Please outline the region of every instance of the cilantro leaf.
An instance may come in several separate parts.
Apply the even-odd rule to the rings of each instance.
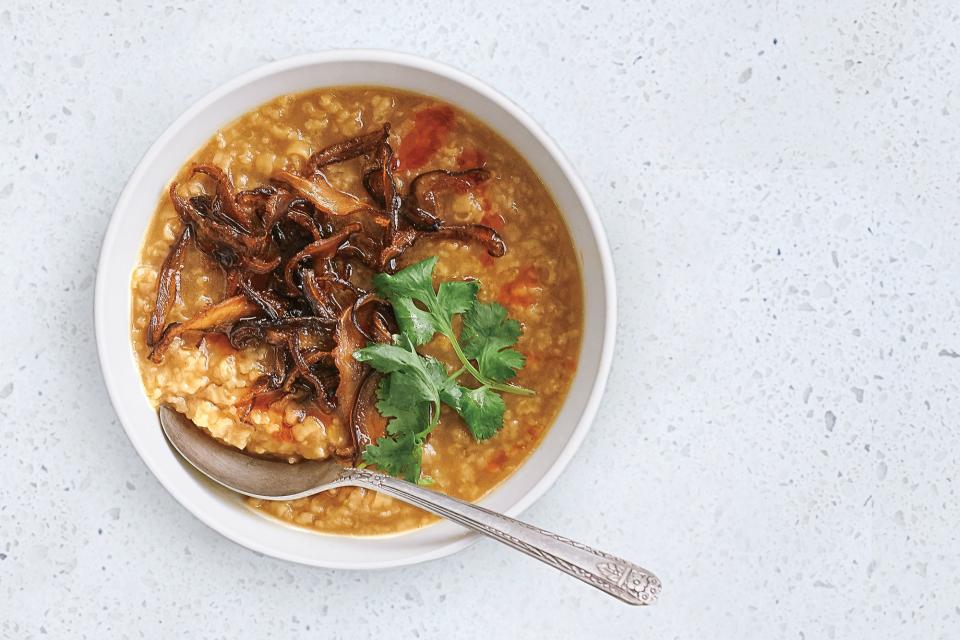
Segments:
[[[408,337],[417,346],[430,341],[439,328],[430,307],[436,304],[437,296],[433,287],[432,272],[437,261],[435,256],[403,269],[395,274],[380,273],[374,276],[373,283],[378,294],[389,300],[393,307],[395,316],[402,333]],[[415,300],[427,307],[426,311],[416,305]]]
[[[462,388],[453,378],[449,377],[445,366],[434,358],[426,357],[428,373],[435,383],[440,401],[456,409],[459,405],[459,400]]]
[[[374,287],[379,294],[390,299],[397,298],[411,298],[427,304],[436,297],[433,286],[432,273],[439,258],[434,256],[403,269],[395,274],[379,273],[373,277]]]
[[[419,356],[410,349],[401,347],[401,343],[405,338],[400,337],[395,345],[374,343],[354,352],[353,357],[360,362],[367,362],[375,369],[383,373],[391,373],[407,368],[416,368]]]
[[[453,316],[467,311],[474,305],[480,285],[476,280],[444,282],[436,292],[433,286],[432,273],[437,261],[437,257],[432,257],[392,274],[377,274],[373,281],[377,293],[390,301],[402,333],[410,338],[416,346],[430,341],[438,331],[449,337],[453,332]]]
[[[466,281],[454,281],[442,283],[439,288],[435,314],[442,315],[448,324],[452,324],[453,315],[465,313],[470,310],[476,302],[478,292],[481,284],[475,280]]]
[[[453,408],[459,412],[462,405],[462,396],[465,390],[467,389],[459,385],[454,381],[450,379],[450,384],[446,385],[440,391],[440,398],[443,403]]]
[[[380,437],[375,444],[366,447],[363,452],[363,460],[365,464],[372,465],[391,475],[402,477],[411,482],[416,482],[420,479],[422,456],[422,441],[418,440],[414,434],[407,432],[394,438],[388,437]]]
[[[475,439],[480,440],[487,440],[502,429],[505,409],[505,404],[501,396],[486,386],[482,386],[476,389],[468,389],[461,387],[461,394],[459,400],[459,406],[455,408],[464,420]]]
[[[507,318],[507,311],[502,305],[495,303],[476,303],[464,316],[464,325],[461,337],[465,353],[471,357],[478,357],[481,350],[486,342],[492,342],[501,348],[513,345],[521,335],[522,329],[518,321]]]
[[[506,309],[498,303],[477,303],[464,314],[461,338],[464,354],[469,358],[476,359],[482,375],[498,382],[503,382],[515,376],[517,370],[525,365],[525,357],[515,350],[507,348],[515,344],[522,332],[521,324],[516,320],[508,318]]]
[[[411,387],[415,387],[410,375],[397,372],[383,378],[377,388],[377,409],[382,416],[390,419],[387,425],[387,433],[391,435],[400,435],[404,433],[418,434],[430,426],[430,407],[429,400],[418,398],[416,394],[411,392]]]
[[[400,399],[397,406],[408,408],[418,402],[439,403],[440,399],[439,395],[441,387],[450,383],[443,365],[434,358],[421,356],[407,337],[403,335],[396,337],[396,345],[372,344],[354,353],[354,358],[361,362],[368,362],[374,369],[389,375],[388,382],[378,388],[378,393],[384,391],[392,403],[395,397]]]
[[[388,297],[393,307],[395,316],[399,327],[403,335],[407,336],[416,345],[422,345],[430,341],[438,330],[431,312],[418,308],[412,299],[399,297],[395,298]]]

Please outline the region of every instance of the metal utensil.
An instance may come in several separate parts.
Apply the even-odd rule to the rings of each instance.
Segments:
[[[659,579],[641,567],[617,557],[486,509],[375,471],[344,466],[335,460],[305,461],[295,464],[252,457],[214,440],[183,415],[168,406],[161,406],[159,413],[162,428],[170,443],[187,461],[212,480],[238,493],[265,500],[292,500],[342,486],[363,487],[392,496],[499,541],[585,582],[631,605],[650,605],[657,599],[662,586]]]

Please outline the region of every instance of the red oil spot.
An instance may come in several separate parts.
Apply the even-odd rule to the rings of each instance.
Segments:
[[[423,167],[444,143],[454,124],[454,113],[451,107],[444,105],[437,105],[421,110],[415,114],[413,127],[401,140],[398,152],[400,170],[413,170]]]
[[[529,307],[537,302],[541,293],[540,281],[535,267],[528,265],[520,270],[516,277],[505,285],[498,296],[498,301],[506,307]]]
[[[328,424],[332,418],[331,414],[325,412],[319,407],[315,403],[311,403],[304,408],[304,417],[312,417],[322,424]]]
[[[507,220],[501,215],[494,212],[486,212],[481,220],[481,223],[498,231],[503,231]]]
[[[487,464],[486,466],[488,471],[497,472],[501,470],[508,457],[505,451],[501,450],[495,453]]]
[[[200,340],[203,344],[209,353],[222,357],[238,351],[230,344],[228,337],[224,334],[211,332],[203,334]]]
[[[251,404],[251,410],[256,410],[267,411],[279,400],[283,398],[286,393],[278,389],[276,390],[271,390],[257,394],[253,398]]]
[[[537,354],[525,352],[525,369],[529,371],[529,370],[540,367],[541,362],[541,358]]]
[[[490,198],[489,191],[490,182],[484,182],[479,185],[476,190],[476,193],[480,200],[481,208],[484,213],[484,217],[491,215],[495,215],[501,219],[503,225],[505,225],[506,219],[500,214],[495,212]],[[495,224],[488,225],[501,230],[502,226],[497,228]]]
[[[457,160],[457,164],[460,169],[476,168],[484,166],[485,161],[485,157],[482,151],[476,148],[469,149],[464,149],[459,156]]]
[[[283,423],[278,431],[274,434],[274,438],[283,442],[287,442],[291,443],[295,442],[292,426],[285,423]]]

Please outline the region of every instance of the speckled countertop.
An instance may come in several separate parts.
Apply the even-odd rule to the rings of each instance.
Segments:
[[[5,301],[0,327],[0,637],[156,637],[473,637],[772,638],[948,637],[960,631],[957,472],[960,455],[960,229],[957,216],[960,16],[951,2],[758,3],[609,4],[585,0],[570,4],[485,2],[473,9],[374,2],[323,7],[101,3],[98,8],[3,3],[0,7],[0,298]],[[456,65],[494,85],[528,110],[565,149],[591,189],[614,248],[621,308],[617,356],[605,402],[590,437],[556,486],[525,514],[530,521],[638,560],[660,574],[667,588],[658,607],[633,610],[489,541],[429,565],[372,573],[328,572],[265,558],[230,543],[194,519],[161,488],[132,450],[109,404],[96,363],[91,311],[96,256],[115,199],[142,153],[176,115],[213,87],[265,61],[323,48],[377,46],[417,53]]]

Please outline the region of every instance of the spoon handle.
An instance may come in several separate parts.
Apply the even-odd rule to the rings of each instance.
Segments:
[[[492,538],[539,560],[611,595],[631,605],[649,605],[656,600],[662,586],[658,578],[646,570],[630,562],[512,518],[393,477],[365,469],[347,468],[341,475],[336,484],[362,486],[397,498]]]

